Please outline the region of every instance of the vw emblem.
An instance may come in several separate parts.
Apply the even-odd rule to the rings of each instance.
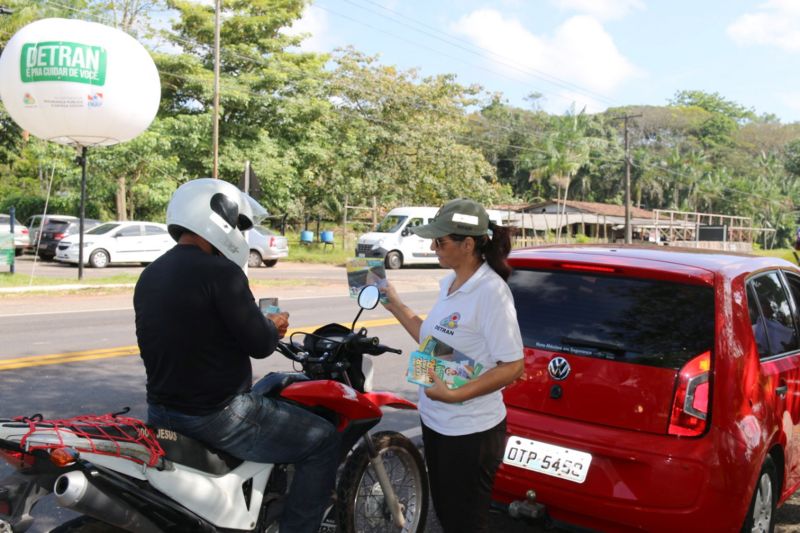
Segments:
[[[548,374],[555,380],[560,381],[566,379],[570,372],[570,366],[568,362],[564,357],[557,356],[550,360],[548,367]]]

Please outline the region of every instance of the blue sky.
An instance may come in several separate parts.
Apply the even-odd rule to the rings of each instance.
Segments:
[[[562,113],[574,103],[592,112],[619,105],[664,105],[680,90],[712,91],[760,113],[775,113],[785,124],[800,120],[800,0],[454,0],[315,0],[293,30],[311,33],[303,48],[324,52],[349,44],[366,53],[380,55],[381,61],[404,69],[417,68],[423,76],[453,72],[463,84],[479,83],[488,91],[501,91],[514,106],[530,107],[523,97],[534,92],[541,93],[540,108],[552,113]]]

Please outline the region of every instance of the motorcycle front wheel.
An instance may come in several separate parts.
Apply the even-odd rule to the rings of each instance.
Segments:
[[[388,477],[400,503],[407,524],[401,529],[395,525],[376,474],[369,461],[367,446],[362,442],[346,460],[337,490],[338,519],[340,530],[346,533],[372,533],[405,532],[412,533],[424,531],[428,508],[429,494],[427,474],[422,456],[419,451],[409,439],[398,432],[386,431],[372,435],[372,442],[387,472]]]

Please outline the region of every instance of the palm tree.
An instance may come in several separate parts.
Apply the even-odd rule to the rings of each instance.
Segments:
[[[532,159],[531,182],[544,178],[548,180],[551,185],[555,186],[558,206],[558,212],[556,238],[560,241],[562,223],[561,214],[566,218],[566,203],[571,181],[581,168],[589,162],[591,148],[600,139],[594,139],[586,136],[588,119],[583,110],[579,113],[575,113],[574,108],[562,117],[553,117],[553,129],[533,155]],[[562,188],[564,192],[563,202],[561,196]]]
[[[654,160],[650,150],[640,147],[634,151],[632,159],[634,168],[633,181],[633,188],[636,198],[636,207],[642,208],[642,200],[645,196],[651,200],[649,205],[661,208],[664,196],[663,178],[657,165],[658,161]]]

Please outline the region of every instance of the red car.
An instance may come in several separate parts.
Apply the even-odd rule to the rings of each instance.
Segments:
[[[658,248],[602,248],[586,246],[515,250],[509,259],[515,270],[510,279],[525,347],[525,374],[504,392],[508,413],[508,438],[504,459],[496,477],[494,499],[531,515],[543,510],[555,521],[603,531],[772,531],[775,509],[797,490],[800,478],[800,270],[788,262],[774,258]]]

